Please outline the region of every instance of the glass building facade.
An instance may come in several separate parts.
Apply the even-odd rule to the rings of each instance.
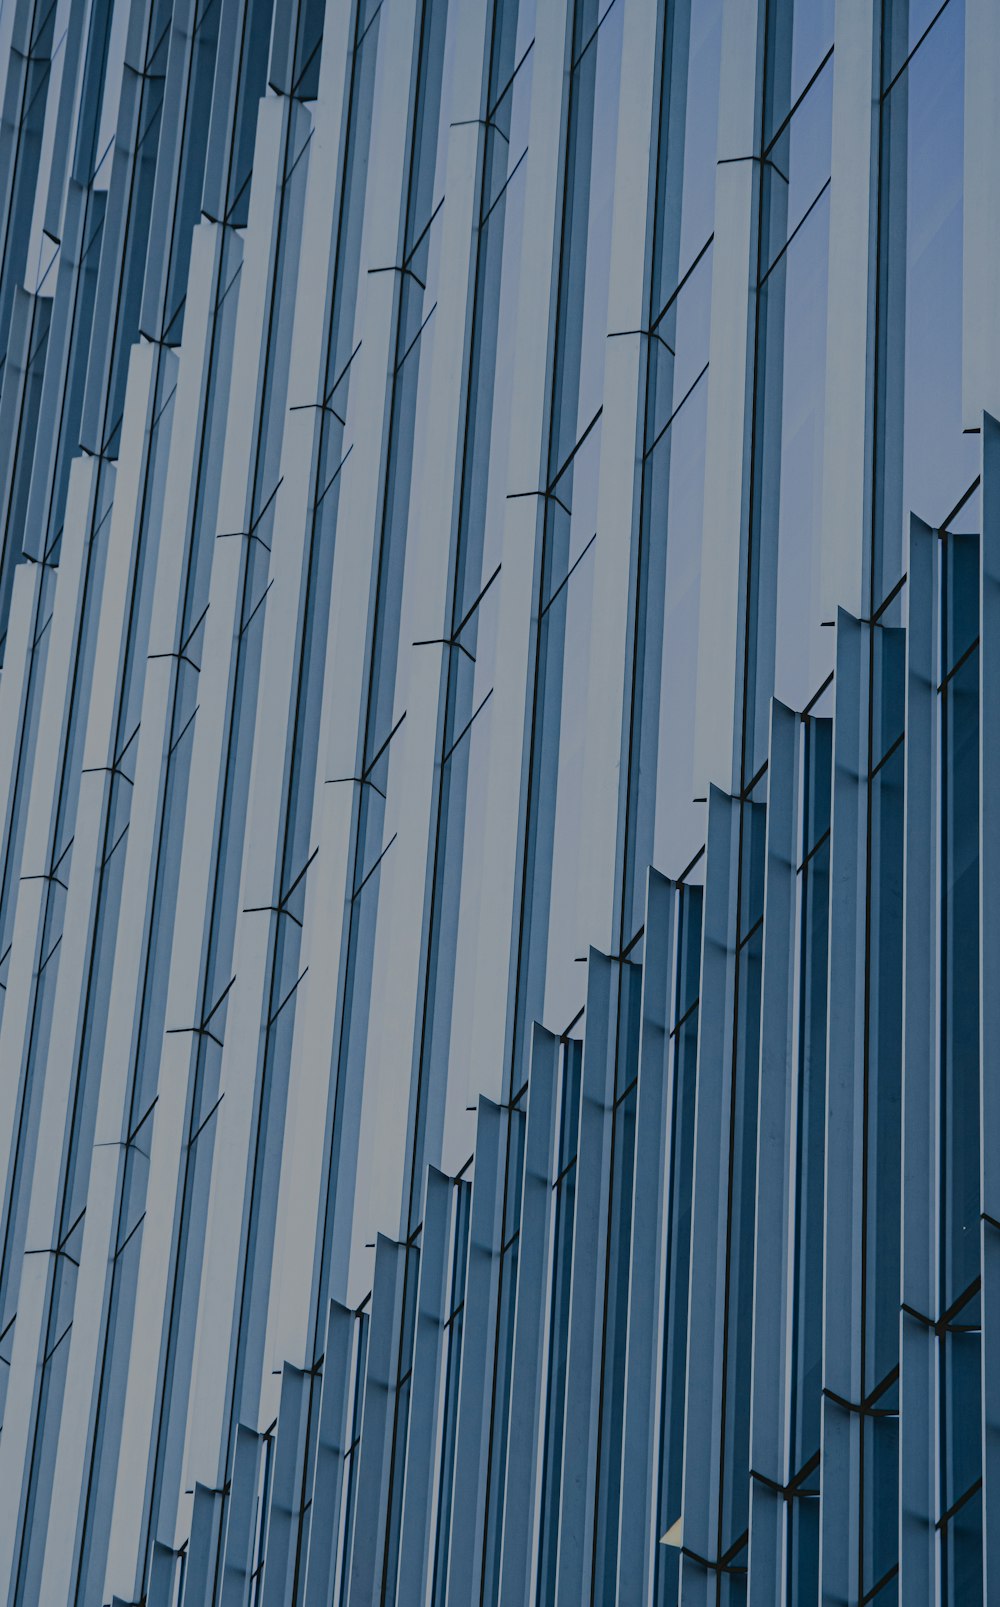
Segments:
[[[2,0],[0,7],[0,1598],[14,1607],[892,1607],[1000,1605],[1000,350],[1000,5],[974,0]]]

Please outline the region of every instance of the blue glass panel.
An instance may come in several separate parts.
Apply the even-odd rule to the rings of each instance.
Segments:
[[[983,1504],[981,1491],[977,1489],[949,1521],[941,1542],[942,1572],[942,1607],[963,1607],[967,1603],[977,1603],[983,1600]]]
[[[898,1557],[897,1510],[899,1443],[899,1426],[897,1417],[865,1417],[862,1428],[864,1468],[863,1537],[863,1590],[868,1593],[884,1577],[896,1562]]]
[[[714,209],[723,0],[683,0],[667,9],[659,124],[655,237],[650,300],[652,315],[657,316],[712,234],[714,227]]]
[[[979,654],[975,651],[961,660],[940,694],[942,759],[941,820],[942,881],[940,906],[941,988],[941,1058],[943,1143],[942,1166],[942,1308],[948,1308],[980,1271],[980,1171],[979,918]]]
[[[898,1362],[900,1278],[902,907],[904,746],[894,748],[871,783],[871,869],[868,954],[869,972],[869,1032],[865,1073],[867,1125],[866,1192],[865,1384],[870,1391]]]
[[[910,511],[931,522],[943,519],[972,480],[978,468],[978,444],[962,434],[961,383],[962,324],[964,0],[950,0],[885,97],[882,113],[882,192],[880,236],[880,333],[878,396],[879,505],[875,535],[874,595],[883,597],[903,569],[904,533]]]
[[[552,429],[549,456],[550,475],[557,473],[602,401],[619,96],[624,0],[614,0],[573,64],[570,91],[570,105]]]
[[[834,43],[835,0],[771,0],[767,16],[768,75],[765,111],[765,142],[770,141],[802,96]]]
[[[744,735],[744,782],[757,771],[766,758],[772,693],[793,708],[805,705],[821,673],[816,644],[821,621],[821,511],[826,377],[827,303],[833,59],[819,74],[770,149],[762,181],[760,262],[762,267],[757,316],[757,363],[752,522],[749,553],[746,724]]]

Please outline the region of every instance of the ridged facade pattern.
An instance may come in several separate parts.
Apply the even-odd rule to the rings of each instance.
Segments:
[[[94,0],[2,0],[0,46],[0,1598],[23,1607],[631,1604],[736,1607],[1000,1602],[1000,424],[1000,7],[987,0]]]

